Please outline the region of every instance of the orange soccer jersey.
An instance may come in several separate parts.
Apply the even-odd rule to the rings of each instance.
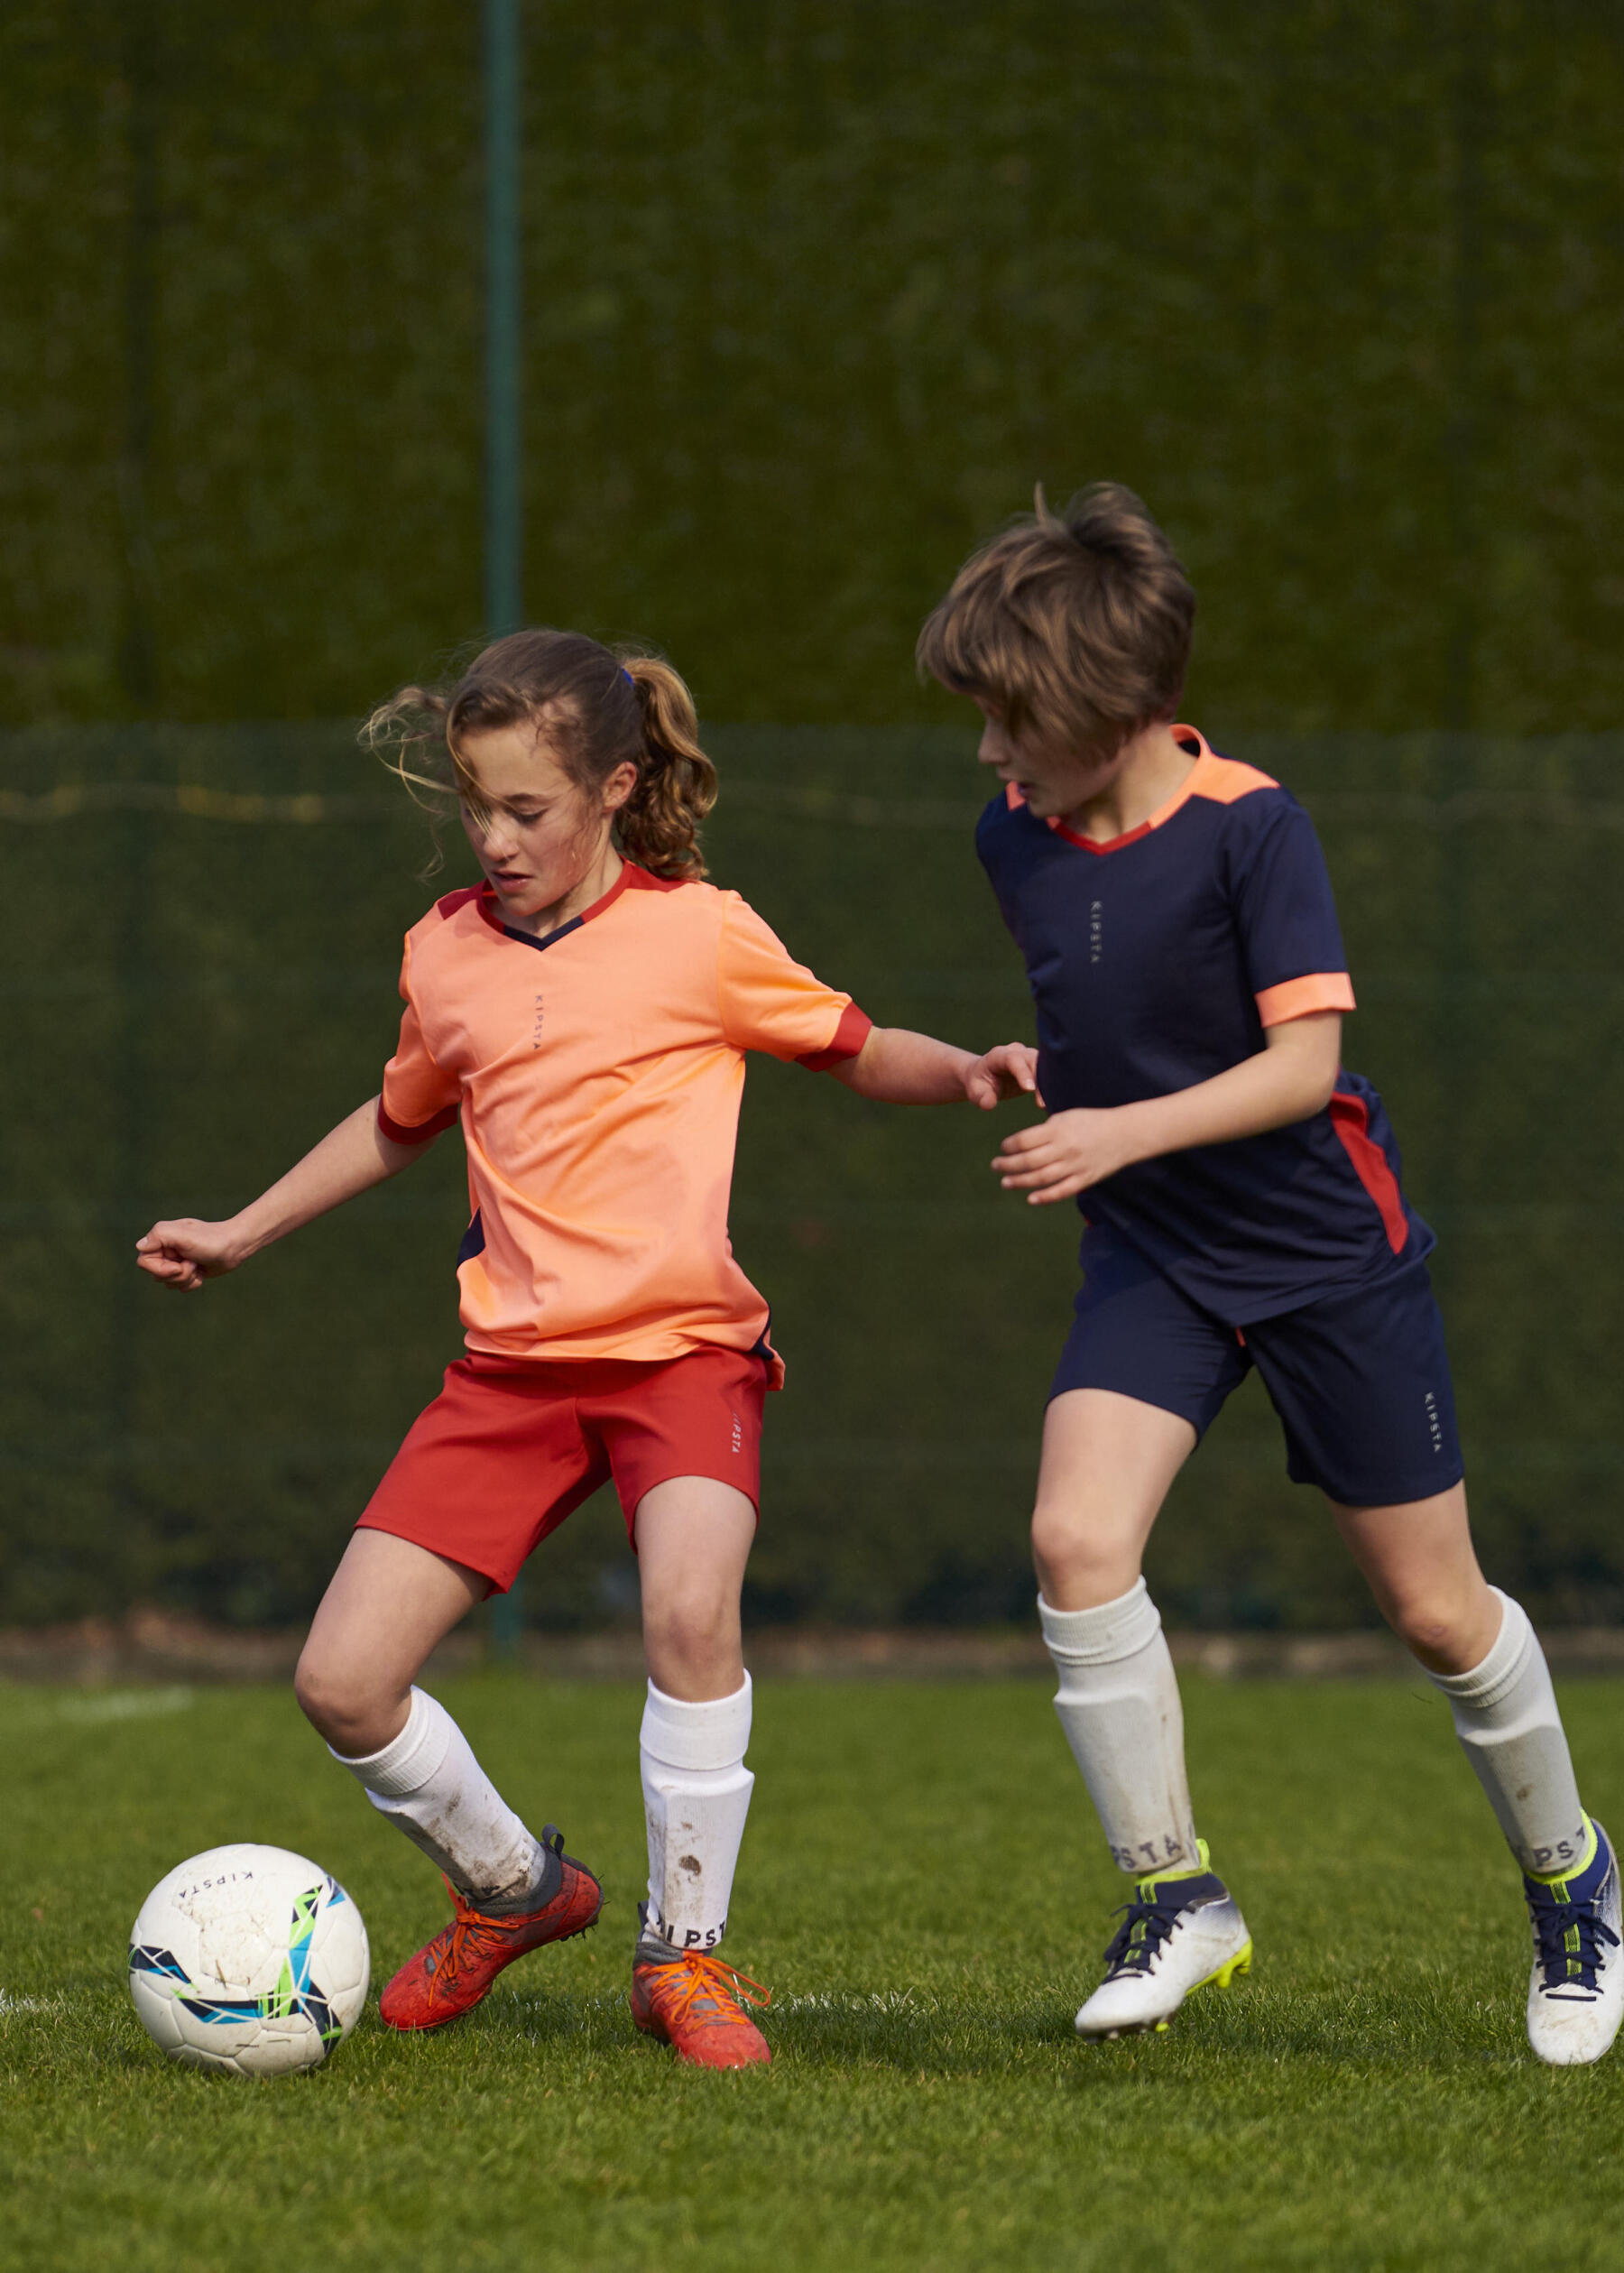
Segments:
[[[798,963],[739,895],[704,884],[662,882],[628,863],[608,894],[545,938],[503,925],[489,886],[451,892],[407,934],[400,987],[406,1006],[398,1049],[385,1070],[378,1122],[395,1142],[424,1141],[460,1117],[468,1160],[472,1218],[458,1262],[462,1318],[469,1348],[509,1358],[669,1360],[697,1347],[752,1348],[765,1334],[769,1308],[732,1257],[726,1220],[746,1049],[820,1069],[859,1054],[871,1026],[864,1013]]]

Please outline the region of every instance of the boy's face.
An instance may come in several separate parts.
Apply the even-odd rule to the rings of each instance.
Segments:
[[[979,762],[993,770],[1001,782],[1016,784],[1035,818],[1066,818],[1111,788],[1127,762],[1129,744],[1107,758],[1088,752],[1056,751],[1024,737],[1012,737],[1000,716],[985,701],[976,698],[984,723],[978,754]]]

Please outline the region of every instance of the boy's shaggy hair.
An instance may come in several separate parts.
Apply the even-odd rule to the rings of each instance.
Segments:
[[[1147,725],[1172,718],[1182,693],[1192,639],[1195,596],[1166,537],[1133,491],[1103,481],[1079,491],[1059,515],[1049,511],[1039,485],[1032,515],[1024,515],[970,557],[923,627],[917,647],[918,665],[951,690],[981,699],[1016,739],[1029,734],[1044,746],[1112,753]]]

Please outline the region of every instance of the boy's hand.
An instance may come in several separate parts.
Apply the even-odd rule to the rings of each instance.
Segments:
[[[209,1223],[192,1218],[158,1222],[136,1244],[137,1266],[176,1290],[199,1290],[205,1280],[233,1270],[245,1258],[245,1248],[233,1223]]]
[[[1023,1095],[1033,1095],[1041,1105],[1037,1087],[1038,1052],[1026,1044],[1011,1043],[993,1048],[964,1068],[963,1076],[964,1093],[969,1101],[988,1111],[1001,1101]]]
[[[1063,1201],[1114,1174],[1140,1156],[1128,1143],[1117,1109],[1071,1109],[1054,1113],[1045,1123],[1009,1133],[992,1166],[1005,1190],[1027,1192],[1029,1206]]]

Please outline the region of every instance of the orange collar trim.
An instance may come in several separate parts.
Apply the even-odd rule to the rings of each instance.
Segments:
[[[1058,818],[1050,818],[1046,825],[1066,842],[1097,855],[1104,855],[1129,845],[1165,825],[1193,796],[1199,793],[1204,779],[1223,762],[1216,758],[1197,729],[1184,724],[1174,724],[1170,730],[1184,748],[1195,744],[1195,762],[1175,794],[1142,823],[1110,840],[1093,840],[1066,827]]]
[[[546,935],[536,935],[505,924],[501,918],[494,888],[487,881],[476,888],[479,913],[501,936],[521,939],[537,947],[544,947],[603,913],[623,892],[638,883],[660,889],[660,882],[628,862],[623,862],[615,882],[596,901]]]

